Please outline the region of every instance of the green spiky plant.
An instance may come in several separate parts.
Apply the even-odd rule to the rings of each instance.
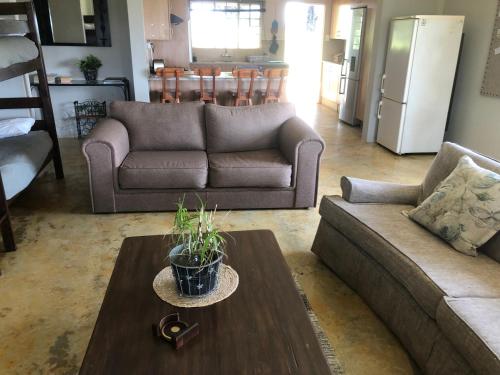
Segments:
[[[190,213],[184,205],[184,199],[178,202],[172,231],[177,245],[183,245],[182,252],[176,258],[177,261],[181,261],[185,266],[197,266],[201,268],[209,264],[225,254],[224,247],[226,242],[215,225],[215,221],[216,209],[209,211],[206,210],[206,205],[200,198],[200,207],[194,212]]]

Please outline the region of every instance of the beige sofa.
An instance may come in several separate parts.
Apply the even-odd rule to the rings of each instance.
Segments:
[[[97,213],[116,212],[175,210],[178,199],[185,199],[185,205],[189,208],[196,208],[200,198],[207,203],[208,208],[233,209],[262,208],[300,208],[315,207],[320,157],[324,148],[324,142],[314,130],[296,116],[293,105],[285,103],[268,104],[249,107],[225,107],[194,102],[178,104],[156,104],[133,102],[113,102],[110,109],[110,117],[100,122],[84,142],[82,148],[87,161],[93,212]]]
[[[479,165],[500,173],[500,163],[452,143],[444,143],[422,184],[415,186],[377,182],[345,177],[341,181],[343,196],[324,196],[320,206],[321,220],[312,249],[333,271],[361,296],[396,335],[420,368],[427,374],[500,374],[500,234],[494,237],[481,248],[478,257],[466,256],[454,250],[450,245],[401,214],[403,210],[411,209],[432,193],[437,184],[450,174],[463,154],[467,154]]]

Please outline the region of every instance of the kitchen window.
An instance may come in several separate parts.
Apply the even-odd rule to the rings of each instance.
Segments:
[[[191,43],[193,48],[247,49],[255,49],[260,48],[261,40],[261,3],[244,2],[208,1],[191,1],[190,6],[190,17]]]

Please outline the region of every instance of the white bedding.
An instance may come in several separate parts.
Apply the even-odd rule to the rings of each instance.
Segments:
[[[24,35],[29,33],[29,28],[27,22],[22,20],[10,19],[0,19],[0,35]]]
[[[34,42],[23,36],[0,36],[0,70],[14,64],[32,60],[38,57],[39,51]]]
[[[46,131],[33,131],[25,135],[8,138],[0,140],[0,170],[7,200],[11,198],[26,188],[36,176],[52,147],[52,140]]]

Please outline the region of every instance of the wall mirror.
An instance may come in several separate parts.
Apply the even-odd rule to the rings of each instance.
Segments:
[[[111,40],[107,0],[34,0],[34,4],[36,9],[39,31],[42,45],[88,46],[111,46]]]

